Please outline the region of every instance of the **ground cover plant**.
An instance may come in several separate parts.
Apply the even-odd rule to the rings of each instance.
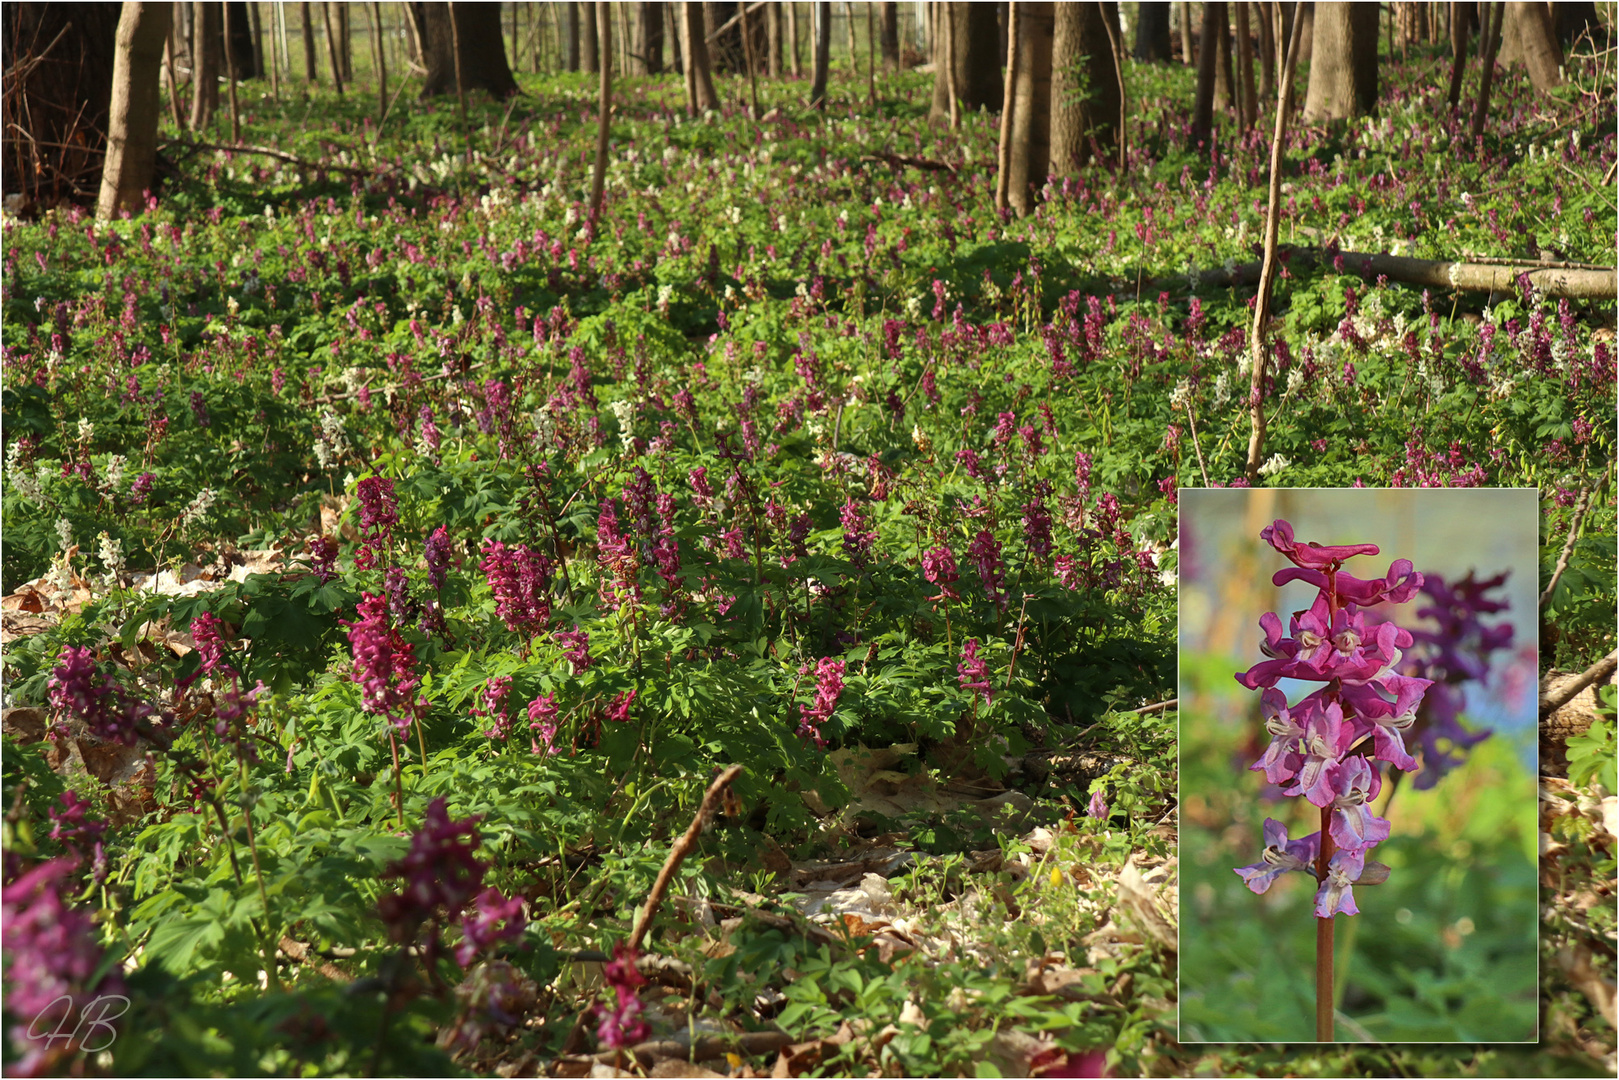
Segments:
[[[836,82],[824,116],[775,86],[756,120],[732,103],[692,120],[671,77],[617,84],[603,214],[588,210],[596,95],[583,76],[522,77],[523,98],[401,107],[379,128],[369,103],[316,90],[297,103],[245,102],[241,140],[286,157],[186,150],[143,214],[101,224],[70,207],[4,223],[5,950],[8,1069],[129,1074],[570,1073],[680,1056],[737,1071],[917,1074],[1021,1072],[1576,1075],[1612,1070],[1613,840],[1599,809],[1614,790],[1611,716],[1580,736],[1547,833],[1562,849],[1542,941],[1538,1047],[1182,1048],[1176,1041],[1176,501],[1179,487],[1246,484],[1249,288],[1212,286],[1197,275],[1254,258],[1269,148],[1259,134],[1198,149],[1188,130],[1189,71],[1132,63],[1129,164],[1093,163],[1021,218],[994,208],[995,117],[969,112],[955,131],[927,123],[928,77],[908,72]],[[1582,672],[1614,649],[1614,302],[1402,287],[1329,260],[1278,280],[1264,483],[1281,486],[1526,486],[1542,492],[1542,669]],[[1505,70],[1481,141],[1432,84],[1437,54],[1393,58],[1377,117],[1289,134],[1282,238],[1427,256],[1512,255],[1529,240],[1574,261],[1612,262],[1613,91],[1599,55],[1570,54],[1566,91],[1551,101]],[[666,860],[695,817],[708,823],[684,862]],[[1434,986],[1426,1005],[1454,1012],[1455,987]]]

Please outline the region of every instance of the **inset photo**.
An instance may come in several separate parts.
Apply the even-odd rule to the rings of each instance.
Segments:
[[[1179,493],[1179,654],[1181,857],[1180,1042],[1517,1042],[1537,1039],[1537,492],[1527,489],[1185,489]]]

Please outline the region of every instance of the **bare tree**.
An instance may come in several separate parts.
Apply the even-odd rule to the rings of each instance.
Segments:
[[[612,37],[611,10],[608,4],[596,4],[595,12],[600,48],[600,69],[598,111],[598,126],[592,182],[590,220],[599,224],[603,203],[610,128],[611,100],[611,43]]]
[[[1172,49],[1170,29],[1170,14],[1171,4],[1165,0],[1161,2],[1150,2],[1145,0],[1138,4],[1137,22],[1134,55],[1137,60],[1153,62],[1168,61],[1172,58]]]
[[[1449,29],[1452,52],[1452,62],[1447,100],[1450,108],[1455,109],[1459,107],[1466,62],[1469,22],[1466,14],[1476,10],[1475,5],[1460,3],[1453,0],[1449,5]]]
[[[520,92],[506,57],[498,5],[432,2],[414,2],[408,6],[423,46],[423,55],[427,71],[420,97],[424,99],[452,92],[463,93],[475,89],[483,89],[499,100]]]
[[[997,110],[1002,102],[1001,55],[997,50],[1001,39],[994,4],[951,2],[941,6],[941,21],[947,22],[943,37],[954,42],[954,61],[937,65],[930,115],[931,120],[949,116],[952,78],[954,82],[954,95],[959,107],[971,110],[982,108]]]
[[[319,78],[316,46],[311,3],[305,0],[300,3],[301,31],[304,55],[305,82],[309,84],[318,84]]]
[[[567,70],[574,72],[580,71],[581,54],[580,7],[579,0],[567,0],[565,5],[567,14],[567,40],[568,44],[567,61]]]
[[[881,36],[881,45],[885,68],[896,71],[900,65],[900,51],[898,21],[898,3],[892,0],[882,3]]]
[[[1562,52],[1557,39],[1551,14],[1545,3],[1511,2],[1506,5],[1501,61],[1506,64],[1524,63],[1536,92],[1544,94],[1562,84]]]
[[[138,214],[144,209],[143,193],[151,187],[155,168],[158,125],[161,116],[160,77],[165,44],[173,18],[173,4],[167,0],[156,2],[125,0],[118,28],[114,58],[107,147],[96,214],[104,222],[123,212]]]
[[[1505,5],[1499,2],[1488,5],[1488,10],[1481,11],[1481,60],[1482,74],[1479,92],[1475,104],[1470,132],[1471,138],[1475,141],[1481,137],[1484,130],[1497,55],[1502,35],[1502,23]]]
[[[1253,52],[1251,43],[1249,21],[1249,5],[1243,0],[1238,0],[1233,5],[1235,17],[1236,43],[1236,83],[1238,112],[1241,131],[1246,132],[1256,124],[1258,115],[1253,67]]]
[[[1193,143],[1208,144],[1212,138],[1214,113],[1216,104],[1219,58],[1218,39],[1225,37],[1225,2],[1203,4],[1203,19],[1197,58],[1197,77],[1191,133]]]
[[[1050,129],[1049,172],[1055,176],[1071,176],[1104,149],[1117,142],[1120,111],[1119,74],[1101,4],[1093,3],[1056,4],[1049,97]]]
[[[642,2],[638,4],[639,14],[639,31],[637,72],[647,75],[657,75],[663,72],[664,31],[663,8],[662,2]]]
[[[595,17],[594,4],[585,6],[582,24],[582,70],[587,73],[598,73],[601,65],[601,47],[598,21]]]
[[[1013,104],[1009,118],[1002,117],[1010,133],[1011,144],[1007,172],[1007,196],[1010,207],[1022,217],[1032,210],[1035,190],[1045,183],[1049,169],[1053,60],[1056,5],[1044,3],[1021,4],[1018,39],[1019,59]]]
[[[191,131],[200,132],[208,127],[218,107],[218,79],[220,30],[218,5],[207,0],[194,0],[193,7],[194,38],[192,46],[194,91],[190,124]]]
[[[706,33],[701,5],[690,0],[681,3],[685,74],[688,88],[688,108],[694,116],[719,107],[719,100],[713,84],[706,41]]]
[[[1319,2],[1315,4],[1313,53],[1303,117],[1305,123],[1318,123],[1368,113],[1375,107],[1378,95],[1378,9],[1376,5],[1345,2]]]
[[[814,50],[813,79],[810,97],[810,107],[825,112],[829,67],[829,55],[831,40],[831,4],[827,2],[817,2],[812,6],[814,23]]]

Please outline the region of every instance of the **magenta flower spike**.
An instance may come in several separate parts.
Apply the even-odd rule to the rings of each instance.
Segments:
[[[1290,523],[1279,519],[1261,532],[1261,538],[1294,564],[1274,574],[1274,585],[1301,580],[1319,589],[1309,608],[1293,614],[1284,633],[1282,618],[1271,612],[1262,616],[1260,651],[1269,658],[1234,676],[1246,688],[1261,690],[1261,710],[1271,742],[1252,766],[1288,796],[1304,798],[1315,810],[1320,829],[1299,840],[1289,840],[1284,823],[1266,819],[1262,860],[1234,870],[1254,893],[1264,893],[1283,872],[1309,872],[1317,881],[1317,1040],[1333,1040],[1332,919],[1359,913],[1351,887],[1383,881],[1386,868],[1367,861],[1367,852],[1390,836],[1390,823],[1371,809],[1383,786],[1383,765],[1409,772],[1419,765],[1403,741],[1431,680],[1394,673],[1406,649],[1415,643],[1412,633],[1361,609],[1374,604],[1407,602],[1423,587],[1424,579],[1405,558],[1394,561],[1382,579],[1361,580],[1342,571],[1348,558],[1380,553],[1375,544],[1324,545],[1297,541]],[[1292,704],[1278,684],[1283,678],[1321,685]]]

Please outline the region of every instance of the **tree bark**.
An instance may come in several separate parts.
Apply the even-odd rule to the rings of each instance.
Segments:
[[[193,7],[194,38],[192,51],[193,55],[194,89],[190,127],[193,132],[201,132],[210,124],[218,106],[218,81],[220,26],[218,5],[208,0],[194,0]]]
[[[1498,2],[1489,5],[1488,19],[1481,19],[1481,81],[1470,130],[1471,139],[1476,142],[1482,135],[1485,125],[1496,59],[1502,34],[1502,21],[1504,14],[1504,4]]]
[[[685,54],[684,61],[691,99],[690,107],[693,115],[700,115],[709,110],[718,108],[719,104],[710,69],[703,15],[700,4],[689,0],[681,4],[683,17],[682,34]]]
[[[1342,267],[1342,273],[1353,273],[1372,281],[1381,276],[1393,281],[1435,289],[1517,294],[1519,274],[1527,273],[1537,295],[1554,298],[1612,300],[1619,296],[1619,272],[1612,268],[1600,269],[1545,267],[1532,262],[1491,264],[1422,259],[1378,253],[1336,251],[1281,245],[1290,273],[1298,277],[1313,269]],[[1199,272],[1195,277],[1196,288],[1223,288],[1258,285],[1263,265],[1257,261]],[[1152,288],[1186,287],[1187,275],[1151,281]]]
[[[1206,149],[1212,138],[1219,62],[1218,39],[1224,36],[1224,3],[1204,3],[1202,29],[1198,46],[1197,78],[1191,132],[1191,139],[1194,145],[1201,143]]]
[[[1187,66],[1194,66],[1196,59],[1191,28],[1191,3],[1187,0],[1179,0],[1176,4],[1179,25],[1178,29],[1181,52],[1182,63]]]
[[[1234,5],[1236,40],[1236,86],[1241,129],[1245,134],[1257,124],[1258,115],[1253,67],[1253,53],[1250,35],[1249,18],[1249,4],[1243,0],[1238,0]]]
[[[1170,3],[1142,1],[1138,6],[1136,34],[1134,46],[1134,57],[1138,60],[1152,62],[1166,62],[1172,59],[1172,49],[1170,29]]]
[[[1014,1],[1008,7],[1007,35],[1008,43],[998,150],[997,168],[996,207],[1000,210],[1008,209],[1009,176],[1013,142],[1012,128],[1015,121],[1016,90],[1020,57],[1020,5]]]
[[[881,38],[882,55],[886,70],[897,70],[900,66],[900,48],[898,18],[898,3],[892,0],[882,3]]]
[[[1118,70],[1101,6],[1095,3],[1064,3],[1055,5],[1049,100],[1049,174],[1060,177],[1073,175],[1103,149],[1116,144],[1120,105]]]
[[[594,5],[587,5],[583,11],[582,40],[582,70],[587,73],[599,73],[601,66],[601,54],[598,21],[595,17]]]
[[[581,56],[580,7],[579,0],[570,0],[566,3],[567,19],[567,71],[576,72],[580,70]]]
[[[332,74],[333,85],[339,97],[343,97],[345,77],[342,62],[338,52],[338,40],[332,14],[332,3],[328,0],[321,7],[327,45],[328,61]]]
[[[351,84],[353,79],[351,39],[348,3],[333,3],[333,0],[328,0],[328,6],[334,8],[337,33],[337,51],[342,70],[344,84]]]
[[[1452,61],[1447,101],[1453,111],[1459,107],[1462,87],[1465,70],[1468,34],[1468,21],[1459,9],[1472,6],[1452,1],[1450,5],[1450,39],[1452,50]]]
[[[639,32],[637,72],[646,75],[657,75],[663,73],[664,30],[662,2],[640,2],[639,7]]]
[[[1019,19],[1019,64],[1010,127],[1012,143],[1007,180],[1009,205],[1020,216],[1026,216],[1033,208],[1035,191],[1045,184],[1049,170],[1053,61],[1056,5],[1041,3],[1022,4]]]
[[[241,142],[240,119],[240,112],[237,87],[238,74],[235,65],[235,51],[232,32],[232,4],[223,2],[219,7],[224,21],[222,40],[222,53],[225,62],[231,121],[231,143],[236,144]]]
[[[1321,53],[1311,66],[1303,119],[1307,123],[1321,123],[1369,113],[1375,108],[1378,95],[1378,76],[1377,63],[1379,10],[1376,5],[1345,2],[1317,2],[1315,8],[1313,32]]]
[[[312,85],[318,85],[319,77],[312,9],[312,3],[305,0],[300,5],[301,32],[304,56],[305,82]]]
[[[1522,62],[1527,69],[1532,85],[1538,93],[1544,94],[1562,84],[1562,54],[1547,6],[1544,2],[1512,2],[1507,4],[1504,36],[1512,47],[1504,50],[1504,63]]]
[[[386,114],[388,106],[386,44],[384,39],[382,17],[379,0],[371,0],[368,10],[370,15],[373,44],[373,55],[378,74],[379,112],[379,122]]]
[[[99,221],[108,221],[124,211],[133,216],[144,210],[144,193],[152,186],[156,157],[157,132],[161,115],[160,75],[165,44],[173,18],[173,3],[126,0],[118,26],[113,68],[107,146],[96,215]]]
[[[948,34],[955,42],[953,71],[958,108],[999,110],[1003,90],[997,44],[1000,40],[1000,30],[996,22],[996,10],[994,4],[952,2],[944,5],[941,17],[949,20]],[[949,72],[941,64],[936,73],[930,119],[939,119],[949,115]]]
[[[1261,71],[1258,103],[1261,117],[1265,103],[1273,100],[1276,94],[1277,43],[1275,22],[1271,3],[1255,3],[1254,8],[1258,28]]]
[[[444,94],[483,89],[498,99],[504,99],[520,91],[506,58],[498,4],[417,2],[408,5],[422,42],[424,62],[427,70],[420,98],[425,99]]]
[[[763,9],[766,31],[766,50],[765,67],[767,75],[772,78],[780,78],[783,72],[782,47],[782,5],[777,2],[771,2]]]
[[[598,127],[592,181],[590,220],[599,224],[602,211],[609,141],[611,106],[612,10],[608,4],[602,3],[595,6],[596,23],[598,34],[600,69],[598,107]]]
[[[827,103],[826,99],[829,70],[829,55],[831,40],[831,2],[818,2],[813,5],[814,27],[814,50],[813,79],[810,97],[810,107],[825,112]]]
[[[793,79],[803,78],[798,15],[799,4],[790,2],[787,5],[787,27],[788,35],[789,67]]]
[[[1212,41],[1212,47],[1217,59],[1214,105],[1216,110],[1235,109],[1237,105],[1232,58],[1230,4],[1220,1],[1218,14],[1219,22],[1218,33]]]

